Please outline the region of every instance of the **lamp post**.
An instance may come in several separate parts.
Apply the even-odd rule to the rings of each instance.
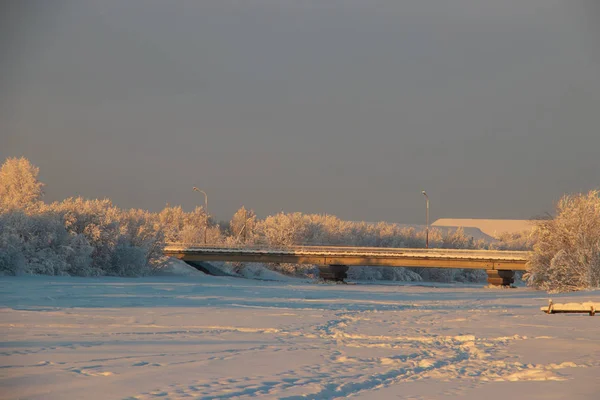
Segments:
[[[429,203],[429,199],[427,194],[423,189],[422,194],[425,196],[426,200],[426,248],[429,248]]]
[[[208,197],[206,193],[202,190],[196,187],[193,187],[193,191],[200,192],[204,194],[205,204],[204,209],[205,207],[205,223],[204,240],[204,244],[208,243],[207,242],[207,238],[208,218]]]

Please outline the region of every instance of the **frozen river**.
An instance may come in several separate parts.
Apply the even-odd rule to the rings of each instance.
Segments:
[[[555,302],[600,301],[600,291],[551,296],[524,288],[512,289],[486,289],[480,286],[352,285],[317,284],[300,280],[274,282],[196,275],[187,277],[135,278],[0,277],[1,336],[0,363],[0,398],[7,399],[146,399],[158,398],[225,399],[243,398],[326,399],[352,397],[368,399],[432,399],[454,397],[473,399],[598,399],[600,392],[600,316],[574,315],[547,315],[538,310],[552,297]]]

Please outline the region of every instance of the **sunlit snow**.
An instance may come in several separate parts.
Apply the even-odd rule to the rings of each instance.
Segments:
[[[1,345],[0,359],[2,399],[143,399],[162,398],[225,399],[242,398],[327,399],[343,397],[425,399],[460,397],[469,399],[544,398],[594,399],[600,391],[600,318],[583,315],[546,315],[539,308],[548,303],[548,294],[522,287],[515,289],[485,289],[482,285],[396,284],[378,285],[363,283],[347,285],[319,284],[305,280],[262,281],[228,277],[212,277],[193,272],[186,276],[177,275],[147,278],[0,277]],[[600,301],[600,291],[552,296],[555,301],[566,302]]]

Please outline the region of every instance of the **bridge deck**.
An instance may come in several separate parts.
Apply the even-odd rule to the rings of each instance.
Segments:
[[[185,261],[219,261],[273,263],[287,263],[325,265],[366,266],[414,267],[461,268],[496,270],[526,270],[528,252],[512,251],[433,249],[387,248],[375,247],[308,246],[293,246],[281,248],[270,248],[257,246],[245,247],[205,246],[180,244],[171,244],[164,248],[165,255],[176,257]]]

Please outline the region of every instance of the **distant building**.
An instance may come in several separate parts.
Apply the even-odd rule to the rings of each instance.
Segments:
[[[435,221],[431,226],[440,227],[452,227],[456,228],[460,227],[465,228],[477,228],[487,235],[494,237],[502,233],[517,233],[533,229],[533,222],[530,220],[519,220],[497,219],[461,219],[443,218]]]

